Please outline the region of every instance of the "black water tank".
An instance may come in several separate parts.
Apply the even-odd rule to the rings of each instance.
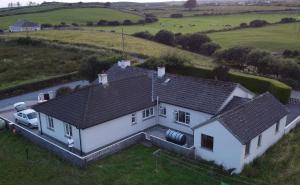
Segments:
[[[167,129],[166,136],[166,140],[177,144],[182,145],[186,144],[186,136],[183,134],[179,132],[171,130],[170,128],[168,131]]]

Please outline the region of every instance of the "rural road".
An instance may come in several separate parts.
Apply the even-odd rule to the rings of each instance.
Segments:
[[[43,93],[45,93],[49,91],[55,91],[61,87],[65,87],[66,86],[72,88],[74,88],[79,85],[83,86],[89,84],[88,81],[82,80],[81,81],[77,81],[59,85],[43,89],[38,91],[32,92],[25,94],[9,98],[1,100],[0,101],[0,111],[4,109],[14,108],[12,106],[12,105],[17,102],[29,102],[29,107],[30,105],[30,104],[34,104],[37,100],[38,96],[38,94]]]

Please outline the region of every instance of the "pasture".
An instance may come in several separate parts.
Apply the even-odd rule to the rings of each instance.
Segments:
[[[286,24],[274,25],[266,27],[260,28],[252,28],[241,30],[232,31],[226,32],[221,32],[209,34],[213,41],[217,42],[224,48],[228,48],[236,46],[247,46],[261,49],[271,51],[282,51],[285,49],[300,49],[300,23],[293,23],[291,24]]]
[[[156,23],[143,25],[126,26],[108,27],[110,26],[96,27],[88,27],[85,29],[90,29],[121,32],[123,28],[126,34],[131,34],[142,31],[148,31],[154,34],[163,29],[172,31],[175,33],[191,33],[212,30],[217,30],[239,26],[242,22],[248,23],[256,19],[263,19],[271,23],[277,22],[281,20],[281,18],[288,17],[296,17],[296,18],[300,17],[300,12],[298,13],[278,13],[266,14],[258,13],[238,14],[218,16],[200,16],[194,17],[176,18],[178,19],[172,18],[160,18],[159,22]]]
[[[115,33],[95,31],[69,31],[71,30],[61,31],[52,30],[50,31],[30,32],[29,36],[33,38],[43,39],[51,41],[58,41],[73,44],[95,46],[93,47],[108,49],[113,50],[122,51],[122,44],[121,34]],[[176,53],[182,55],[186,57],[190,60],[193,65],[204,67],[213,67],[212,59],[208,57],[187,51],[150,41],[129,36],[125,36],[125,52],[139,56],[158,57],[164,54],[169,53]],[[5,34],[1,37],[18,37],[27,36],[27,33],[13,33],[9,34]]]
[[[102,19],[110,21],[122,21],[126,19],[133,20],[131,21],[136,21],[143,18],[140,16],[111,9],[105,8],[74,8],[70,9],[66,9],[56,10],[45,12],[39,13],[25,14],[9,16],[0,17],[0,29],[8,29],[8,26],[14,23],[18,20],[23,19],[39,23],[59,24],[62,22],[69,24],[76,23],[80,25],[86,25],[87,21],[97,22]]]

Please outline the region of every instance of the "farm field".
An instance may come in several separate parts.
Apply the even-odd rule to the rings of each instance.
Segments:
[[[122,21],[126,19],[133,20],[131,21],[136,21],[143,18],[140,16],[115,10],[106,8],[73,8],[71,9],[63,9],[40,13],[25,14],[9,16],[0,17],[0,29],[8,29],[8,26],[14,23],[18,20],[23,19],[39,23],[59,24],[62,22],[69,24],[75,23],[79,24],[86,25],[87,21],[97,22],[101,19],[110,20],[115,20]]]
[[[27,82],[43,79],[72,72],[77,71],[81,62],[83,58],[93,55],[95,53],[84,51],[74,51],[60,48],[56,48],[48,46],[30,46],[18,45],[14,43],[8,43],[0,42],[0,89],[1,89]]]
[[[221,181],[234,185],[283,185],[294,185],[300,183],[299,172],[300,174],[300,148],[299,144],[300,134],[300,127],[297,127],[294,131],[287,135],[278,143],[269,150],[262,157],[246,168],[240,176],[229,177],[220,174],[217,170],[213,170],[212,166],[198,162],[190,161],[174,156],[162,153],[158,158],[152,155],[158,149],[154,147],[149,148],[142,145],[136,145],[110,157],[100,160],[89,166],[84,171],[68,164],[44,149],[38,147],[20,136],[16,136],[6,131],[0,131],[0,155],[1,163],[0,174],[1,172],[0,184],[11,185],[19,184],[44,185],[50,185],[54,184],[59,185],[81,185],[100,184],[111,185],[115,184],[130,185],[144,184],[153,185],[159,184],[170,185],[183,184],[220,185]],[[26,160],[25,148],[29,150],[29,159]]]
[[[202,16],[194,17],[176,18],[178,19],[172,18],[160,18],[159,22],[156,23],[143,25],[126,26],[108,27],[110,26],[94,27],[88,27],[85,29],[100,30],[121,32],[123,28],[126,34],[131,34],[142,31],[148,31],[154,34],[163,29],[172,31],[175,33],[191,33],[212,30],[218,30],[233,27],[239,26],[243,22],[248,23],[253,20],[258,19],[262,19],[266,20],[271,23],[277,22],[281,20],[281,18],[288,17],[295,17],[300,19],[300,12],[298,13],[280,13],[264,14],[260,13],[238,14],[218,16]]]
[[[241,30],[232,31],[226,32],[221,32],[209,34],[213,41],[217,42],[224,48],[228,48],[236,46],[247,46],[261,49],[271,51],[282,51],[285,49],[300,49],[300,23],[293,23],[291,24],[283,24],[270,26],[262,28],[252,28]]]
[[[74,44],[86,44],[91,46],[95,46],[99,48],[111,49],[121,51],[122,49],[121,39],[121,35],[117,33],[104,32],[96,31],[57,31],[54,30],[50,31],[32,32],[28,35],[33,38],[43,39],[53,41],[53,40],[63,42]],[[132,54],[148,56],[153,57],[158,57],[164,54],[169,53],[176,53],[184,56],[188,58],[194,65],[198,66],[207,67],[211,67],[215,66],[211,61],[213,60],[208,57],[179,49],[154,42],[141,39],[130,36],[125,36],[125,52]],[[2,37],[15,37],[26,36],[26,33],[14,33],[12,34],[6,34]]]

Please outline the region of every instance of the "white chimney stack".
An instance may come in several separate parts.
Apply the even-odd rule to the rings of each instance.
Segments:
[[[124,69],[129,66],[131,66],[131,61],[127,60],[120,60],[122,61],[118,61],[118,66]]]
[[[106,74],[98,74],[99,85],[100,84],[101,84],[105,86],[108,85],[108,75]]]
[[[159,78],[163,78],[165,75],[165,67],[158,67],[157,73]]]

